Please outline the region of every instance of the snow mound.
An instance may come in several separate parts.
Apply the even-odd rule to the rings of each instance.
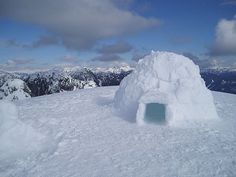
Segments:
[[[24,81],[23,81],[19,79],[8,79],[3,85],[0,89],[0,99],[4,99],[12,101],[15,100],[21,100],[32,97],[30,95],[31,91],[30,90]]]
[[[195,121],[206,119],[217,119],[218,117],[213,100],[213,97],[211,93],[206,87],[204,82],[200,75],[199,67],[192,62],[189,58],[170,52],[153,52],[139,61],[135,69],[132,73],[122,80],[120,86],[115,95],[114,102],[116,107],[124,116],[124,117],[130,121],[136,122],[140,125],[147,123],[145,119],[146,104],[151,103],[156,103],[164,105],[165,109],[165,121],[170,125],[181,125]]]
[[[23,156],[29,153],[37,151],[41,149],[42,147],[42,140],[45,138],[40,133],[36,132],[33,128],[28,125],[25,124],[18,119],[18,112],[16,106],[12,103],[8,101],[0,101],[0,156],[0,168],[2,164],[8,164],[5,162],[11,161],[15,159]]]

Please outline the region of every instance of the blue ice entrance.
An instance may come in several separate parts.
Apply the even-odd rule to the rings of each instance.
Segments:
[[[166,109],[164,104],[154,103],[150,103],[146,104],[145,116],[144,118],[146,122],[161,124],[164,124],[166,121],[165,116],[166,118],[165,111],[166,113],[165,109]]]

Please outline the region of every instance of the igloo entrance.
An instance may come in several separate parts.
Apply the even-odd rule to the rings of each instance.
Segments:
[[[164,104],[154,103],[147,103],[145,106],[144,121],[147,122],[160,124],[164,124],[166,121],[166,108]]]

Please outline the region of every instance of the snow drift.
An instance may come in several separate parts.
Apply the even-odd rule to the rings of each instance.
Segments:
[[[125,115],[123,116],[130,121],[135,121],[140,125],[147,123],[145,120],[147,104],[157,103],[156,109],[160,110],[160,104],[163,108],[166,123],[173,125],[181,125],[195,121],[206,119],[217,119],[218,117],[213,100],[213,97],[211,93],[206,87],[204,82],[200,75],[199,67],[192,62],[189,58],[174,53],[166,52],[153,52],[139,61],[134,71],[129,75],[123,79],[118,90],[115,95],[114,102],[117,109]]]
[[[7,164],[6,161],[10,161],[15,159],[16,158],[21,157],[27,154],[28,153],[34,152],[40,150],[42,147],[42,143],[44,139],[44,136],[37,132],[31,127],[30,126],[25,124],[18,119],[18,112],[16,106],[12,103],[8,101],[0,101],[0,156],[0,166],[1,168],[2,162],[6,162],[2,164]]]

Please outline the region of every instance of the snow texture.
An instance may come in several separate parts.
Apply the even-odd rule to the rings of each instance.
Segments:
[[[195,121],[210,120],[218,119],[211,91],[207,89],[203,80],[200,75],[199,67],[186,57],[174,53],[166,52],[153,52],[139,61],[134,71],[129,75],[123,79],[117,92],[114,99],[115,106],[123,115],[126,119],[132,122],[136,122],[140,125],[146,124],[144,117],[145,111],[145,105],[148,103],[155,103],[164,104],[166,107],[166,119],[169,125],[178,126],[187,126]]]
[[[42,146],[45,139],[41,134],[35,131],[32,127],[21,122],[18,118],[18,112],[16,106],[12,103],[8,101],[0,101],[0,156],[0,171],[5,167],[4,164],[11,162],[20,157],[26,156],[27,154],[39,151],[42,149]]]
[[[47,149],[42,152],[37,150],[38,147],[34,146],[36,151],[20,158],[17,153],[11,162],[0,162],[0,177],[76,177],[80,176],[85,177],[122,177],[126,176],[145,177],[155,176],[172,177],[178,176],[183,177],[236,177],[236,128],[236,121],[235,117],[236,113],[236,96],[229,94],[213,92],[218,113],[222,121],[209,121],[199,124],[194,124],[189,128],[155,125],[149,124],[145,126],[139,126],[135,123],[131,123],[122,119],[116,114],[112,104],[114,95],[119,87],[103,87],[99,88],[86,89],[43,96],[25,100],[16,101],[15,103],[18,109],[19,120],[23,123],[28,126],[34,127],[35,131],[40,132],[44,135],[51,136],[55,144],[48,143]],[[15,148],[27,147],[13,144],[0,153],[1,157]],[[18,140],[25,139],[18,127],[15,134],[20,134]],[[36,141],[33,139],[27,143],[30,147]],[[5,107],[3,110],[11,106],[4,103]],[[5,144],[1,139],[0,146]],[[10,111],[5,114],[10,115],[10,113],[15,111]]]
[[[16,100],[20,100],[32,97],[30,95],[30,90],[24,81],[23,81],[19,79],[8,79],[3,85],[0,89],[0,99],[5,99],[11,101]]]

